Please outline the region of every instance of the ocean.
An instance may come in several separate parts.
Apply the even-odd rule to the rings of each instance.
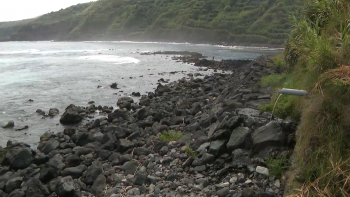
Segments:
[[[61,132],[65,127],[59,123],[59,119],[65,108],[70,104],[86,106],[89,101],[95,101],[96,105],[116,107],[117,99],[123,96],[130,96],[132,92],[139,92],[143,94],[154,91],[159,79],[163,78],[171,82],[188,76],[189,73],[199,73],[206,75],[212,74],[214,70],[202,71],[193,65],[172,60],[170,55],[141,55],[141,53],[159,51],[184,51],[199,52],[210,59],[215,58],[215,60],[228,59],[239,60],[254,59],[262,55],[273,55],[283,52],[283,49],[278,49],[251,47],[236,47],[205,45],[184,43],[168,43],[115,41],[115,42],[0,42],[0,125],[5,125],[9,120],[13,120],[16,127],[28,126],[29,128],[21,131],[0,128],[0,146],[6,146],[7,140],[14,140],[27,143],[35,148],[41,135],[46,132]],[[50,108],[57,108],[61,111],[59,116],[43,118],[36,113],[36,109],[43,109],[47,114]],[[118,90],[108,87],[114,82],[118,83]],[[137,97],[133,97],[137,102]]]

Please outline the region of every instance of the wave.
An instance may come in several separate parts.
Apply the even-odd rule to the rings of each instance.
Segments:
[[[5,54],[3,55],[9,54],[7,55],[14,54],[46,54],[63,53],[89,53],[93,52],[108,51],[109,49],[90,50],[64,50],[46,51],[41,51],[37,49],[29,49],[29,50],[11,51],[5,51],[1,52],[0,50],[0,54]]]
[[[18,54],[29,53],[33,53],[41,51],[37,49],[29,49],[27,50],[13,51],[6,51],[0,52],[0,54]]]
[[[248,49],[255,50],[284,50],[284,48],[278,47],[263,47],[245,46],[232,46],[226,45],[208,44],[197,44],[186,42],[163,42],[145,41],[84,41],[82,42],[91,43],[121,43],[140,44],[163,44],[180,45],[184,45],[203,46],[212,46],[226,48],[240,50],[250,50]]]
[[[180,44],[185,45],[194,45],[194,44],[186,42],[182,43],[172,42],[161,42],[145,41],[85,41],[83,42],[90,43],[123,43],[140,44],[169,44],[182,45]]]
[[[133,63],[137,64],[140,63],[140,60],[137,59],[132,57],[124,57],[109,55],[94,55],[90,56],[82,56],[77,58],[79,59],[92,60],[96,60],[108,62],[114,62],[116,64],[126,64]]]

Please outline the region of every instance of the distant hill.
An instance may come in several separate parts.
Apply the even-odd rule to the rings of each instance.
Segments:
[[[188,42],[193,42],[239,44],[252,44],[281,45],[288,36],[292,26],[289,17],[296,12],[303,3],[303,0],[100,0],[95,2],[80,4],[55,12],[50,13],[34,19],[14,22],[0,23],[0,40],[86,40],[142,40]]]

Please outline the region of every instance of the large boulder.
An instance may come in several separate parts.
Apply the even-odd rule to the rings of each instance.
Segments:
[[[238,148],[244,148],[246,145],[247,149],[249,145],[250,135],[249,128],[245,127],[239,127],[233,130],[230,138],[227,144],[227,149],[231,151]]]
[[[79,108],[74,105],[71,105],[67,107],[65,112],[64,113],[61,117],[60,122],[63,124],[75,124],[79,123],[82,119],[82,117],[79,113]]]
[[[16,170],[19,169],[23,169],[27,167],[32,163],[34,159],[33,154],[31,149],[27,147],[22,147],[18,146],[9,150],[6,154],[5,162],[9,164],[11,168]]]
[[[120,97],[122,98],[118,99],[117,104],[118,107],[119,105],[120,109],[126,108],[128,110],[132,109],[131,108],[131,104],[135,102],[134,101],[131,97]]]
[[[260,150],[265,148],[269,146],[281,146],[285,145],[285,136],[279,123],[275,122],[271,122],[266,125],[256,129],[252,135],[253,142],[253,146],[255,150]]]

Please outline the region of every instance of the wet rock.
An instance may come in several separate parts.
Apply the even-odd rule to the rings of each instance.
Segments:
[[[55,150],[59,147],[60,143],[55,139],[50,139],[42,149],[38,149],[45,154],[49,154],[51,151]]]
[[[14,121],[10,120],[6,125],[2,126],[2,128],[14,128],[15,124],[14,126]]]
[[[164,86],[160,84],[159,84],[156,89],[155,92],[155,94],[160,96],[167,92],[170,92],[171,90],[168,86]]]
[[[140,92],[132,92],[132,96],[136,97],[140,97],[141,96]]]
[[[114,89],[118,89],[118,84],[116,83],[112,83],[110,86],[110,88]]]
[[[56,186],[56,193],[58,197],[74,197],[75,195],[75,191],[74,182],[72,178],[73,177],[67,176],[69,177],[64,177],[57,181]]]
[[[37,166],[38,165],[44,164],[49,161],[49,157],[46,155],[42,154],[38,154],[37,155],[36,154],[34,158],[34,162]]]
[[[73,128],[68,128],[63,130],[65,131],[63,133],[68,136],[70,137],[74,135],[76,132],[77,131]]]
[[[63,124],[67,125],[71,124],[75,124],[79,123],[82,119],[82,118],[78,112],[78,107],[75,106],[75,105],[71,105],[67,107],[65,112],[64,113],[61,117],[60,122]]]
[[[254,149],[259,150],[263,149],[269,146],[281,146],[285,144],[285,135],[283,134],[281,126],[276,122],[271,122],[266,125],[255,130],[253,134],[252,135]]]
[[[104,196],[103,191],[105,190],[106,186],[106,177],[102,174],[97,177],[97,178],[94,182],[91,188],[92,193],[95,194],[96,197],[100,197]]]
[[[48,115],[52,117],[53,117],[59,114],[59,110],[56,108],[51,108],[50,110],[49,108],[49,112]]]
[[[117,106],[121,107],[119,108],[121,109],[126,108],[128,110],[132,109],[131,108],[131,103],[134,103],[134,100],[132,98],[128,97],[120,97],[122,98],[118,99]]]
[[[108,122],[113,122],[113,120],[121,118],[121,119],[125,120],[129,119],[128,118],[125,112],[122,111],[117,109],[118,110],[116,110],[112,113],[108,115]]]
[[[23,169],[27,167],[32,163],[34,159],[32,154],[32,150],[30,148],[24,147],[15,147],[6,153],[6,159],[5,157],[6,163],[9,163],[11,168],[16,170],[19,169]]]
[[[44,116],[45,114],[45,112],[43,110],[39,109],[37,109],[36,112],[37,113],[40,115]]]
[[[227,144],[227,149],[232,151],[233,150],[239,148],[244,148],[244,147],[248,148],[249,146],[250,137],[249,128],[243,127],[239,127],[233,130],[229,140]]]
[[[143,95],[139,102],[140,105],[143,106],[149,106],[151,102],[152,101],[148,98],[150,97],[144,96]]]
[[[29,128],[29,126],[25,125],[27,126],[23,126],[17,127],[16,126],[15,131],[20,131],[25,130]]]

